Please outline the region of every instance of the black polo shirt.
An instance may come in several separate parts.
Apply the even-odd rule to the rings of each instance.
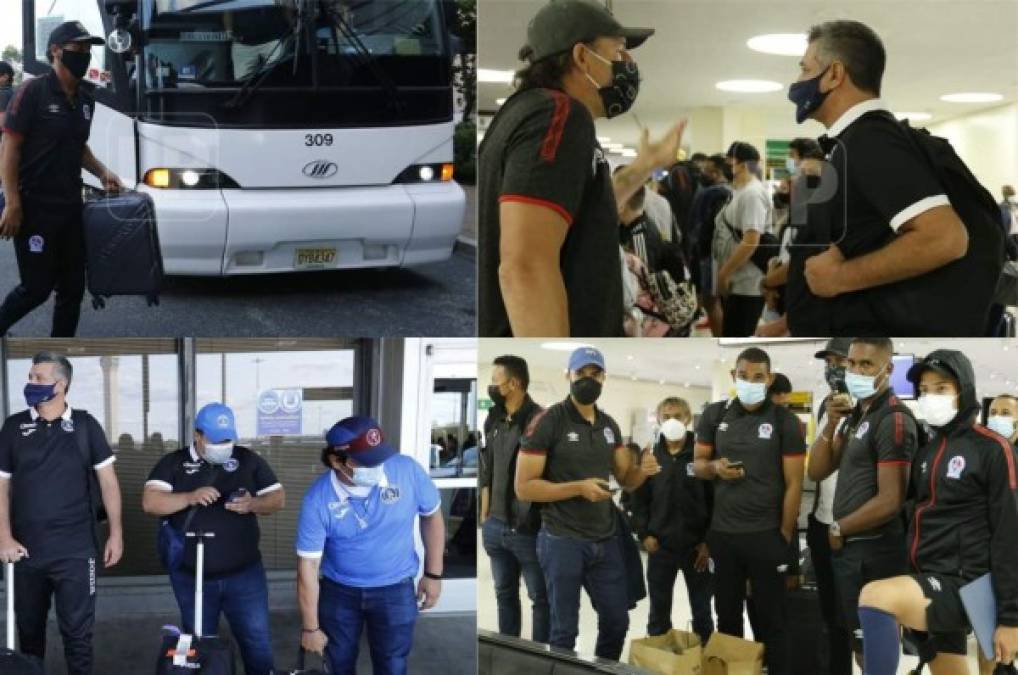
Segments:
[[[878,467],[884,465],[909,466],[917,449],[917,429],[912,417],[900,411],[888,413],[887,409],[900,403],[891,389],[877,395],[865,413],[859,403],[839,431],[844,440],[839,467],[839,477],[835,493],[833,513],[837,520],[852,514],[878,493]],[[864,536],[881,532],[903,532],[903,521],[896,516],[872,533],[858,533],[852,536]]]
[[[623,449],[621,432],[615,420],[596,407],[593,425],[583,417],[569,398],[535,415],[522,442],[520,452],[546,455],[546,464],[543,479],[556,483],[561,483],[596,478],[609,480],[614,471],[615,450]],[[570,499],[542,504],[543,525],[553,535],[595,541],[607,539],[616,533],[615,505],[611,499],[593,503],[581,496]]]
[[[485,134],[479,150],[479,335],[483,337],[512,335],[499,283],[500,247],[500,202],[517,202],[542,205],[559,213],[570,225],[560,256],[560,267],[567,294],[570,331],[573,336],[623,336],[623,285],[617,226],[617,212],[609,166],[596,139],[594,120],[584,105],[559,90],[531,89],[515,93],[499,110]],[[544,302],[542,297],[534,297],[534,303]]]
[[[894,283],[841,295],[829,300],[818,299],[810,292],[803,276],[805,259],[824,250],[829,243],[835,243],[846,259],[857,258],[882,248],[895,238],[898,228],[907,221],[936,206],[949,204],[945,191],[928,162],[913,145],[896,119],[876,101],[867,101],[850,110],[833,126],[831,136],[837,140],[827,158],[839,178],[834,198],[809,208],[807,228],[801,228],[792,250],[789,272],[789,322],[792,334],[800,336],[863,335],[883,336],[894,332],[888,318],[880,318],[873,310],[873,298],[883,293],[894,293]],[[964,302],[964,289],[958,289],[959,297],[944,302]]]
[[[485,423],[485,437],[484,460],[479,487],[488,487],[490,496],[489,509],[490,515],[515,527],[517,513],[513,512],[513,504],[516,500],[514,490],[514,475],[517,455],[521,438],[526,429],[522,428],[541,408],[526,394],[522,406],[511,416],[503,406],[496,406],[492,408]]]
[[[14,88],[11,86],[0,87],[0,112],[6,112],[6,108],[13,96],[14,92]],[[3,134],[3,130],[0,127],[0,138]]]
[[[270,466],[261,456],[244,447],[235,446],[232,459],[220,466],[214,466],[201,459],[192,447],[181,449],[164,456],[150,473],[145,486],[175,492],[189,492],[208,486],[216,488],[222,497],[209,507],[199,507],[190,525],[189,530],[215,533],[214,537],[205,540],[205,577],[210,578],[235,573],[260,560],[259,543],[260,533],[256,514],[239,514],[226,510],[225,503],[235,491],[244,487],[253,498],[282,488]],[[183,568],[193,574],[195,567],[195,538],[187,538]],[[181,530],[190,508],[186,508],[170,516],[171,525]]]
[[[30,564],[34,565],[70,558],[84,559],[96,556],[91,506],[89,502],[88,471],[99,469],[116,461],[100,425],[92,416],[80,413],[74,415],[68,406],[63,415],[52,422],[42,419],[34,409],[25,410],[6,419],[0,432],[0,479],[11,480],[11,519],[13,535],[28,551]],[[90,457],[87,469],[75,432],[75,421],[85,420]]]
[[[775,405],[767,400],[755,411],[747,411],[737,399],[711,403],[701,416],[696,428],[696,443],[713,448],[712,459],[724,458],[744,463],[745,475],[743,479],[729,481],[717,479],[714,486],[714,506],[711,529],[719,532],[736,534],[768,531],[780,528],[785,487],[783,465],[784,458],[804,456],[805,444],[799,419],[784,407]]]
[[[89,135],[95,108],[91,83],[80,82],[74,102],[68,99],[54,73],[50,72],[21,84],[8,107],[4,124],[4,134],[21,136],[24,140],[19,168],[20,192],[23,199],[44,202],[48,205],[75,205],[81,203],[82,173],[82,158]]]

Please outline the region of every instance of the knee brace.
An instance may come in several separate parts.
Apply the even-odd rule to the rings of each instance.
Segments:
[[[863,647],[864,675],[896,675],[900,654],[899,631],[896,619],[892,614],[879,609],[864,606],[859,608],[858,613],[863,633]]]

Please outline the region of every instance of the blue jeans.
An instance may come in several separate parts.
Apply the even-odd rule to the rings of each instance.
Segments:
[[[407,671],[407,659],[413,643],[413,633],[418,611],[413,579],[409,578],[394,585],[371,588],[358,588],[337,583],[322,577],[320,588],[319,607],[319,622],[328,639],[326,653],[331,675],[355,675],[361,633],[366,624],[368,642],[375,675],[405,675]]]
[[[550,645],[573,651],[578,631],[581,588],[585,589],[598,616],[598,636],[595,649],[595,656],[618,661],[623,650],[629,622],[626,573],[618,536],[597,542],[553,535],[543,528],[538,534],[538,557],[545,576],[550,606]]]
[[[262,563],[258,562],[236,573],[214,580],[206,580],[204,584],[202,617],[204,634],[211,635],[217,631],[220,612],[225,614],[243,659],[246,675],[271,675],[274,668],[269,625],[268,593],[266,576]],[[182,617],[185,632],[192,633],[195,608],[195,576],[179,569],[169,575]]]
[[[491,564],[498,608],[499,633],[519,637],[521,633],[521,605],[519,589],[521,575],[526,583],[528,595],[532,604],[532,640],[547,644],[549,636],[549,608],[544,576],[537,555],[537,536],[521,534],[501,520],[490,517],[482,524],[482,540]]]

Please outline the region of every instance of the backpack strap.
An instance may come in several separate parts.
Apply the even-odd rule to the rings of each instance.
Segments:
[[[101,540],[98,529],[98,522],[107,520],[104,508],[100,509],[101,496],[97,480],[91,459],[91,448],[86,427],[87,421],[89,416],[87,410],[71,409],[71,419],[74,427],[73,432],[85,472],[86,490],[90,512],[93,537],[97,550],[97,554],[101,554],[99,547]]]

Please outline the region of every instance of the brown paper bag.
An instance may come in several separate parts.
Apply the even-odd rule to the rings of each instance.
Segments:
[[[695,634],[679,630],[673,630],[663,635],[641,638],[632,640],[630,644],[629,663],[663,675],[701,675],[702,665],[702,656],[699,637]]]
[[[706,647],[703,651],[703,675],[761,675],[763,664],[764,645],[721,633],[714,632],[711,636]]]

